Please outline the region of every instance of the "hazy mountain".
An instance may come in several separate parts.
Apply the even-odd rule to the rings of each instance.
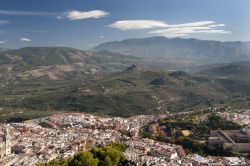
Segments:
[[[0,64],[14,64],[25,63],[34,66],[53,65],[68,64],[84,62],[89,63],[102,63],[109,62],[124,61],[132,59],[138,60],[142,59],[137,57],[124,55],[112,52],[104,51],[97,52],[89,51],[84,51],[72,48],[66,47],[27,47],[19,49],[4,51],[0,53]]]
[[[115,53],[111,53],[107,51],[98,52],[84,51],[71,48],[61,47],[27,47],[22,49],[11,50],[0,52],[0,77],[4,79],[13,79],[17,78],[24,79],[41,78],[58,79],[69,75],[72,76],[83,76],[87,74],[94,74],[99,73],[116,71],[120,71],[125,69],[132,64],[141,61],[141,58],[130,56],[126,56],[119,54]]]
[[[223,63],[241,61],[246,59],[250,59],[250,50],[247,43],[241,42],[226,42],[203,40],[193,39],[173,38],[171,39],[163,37],[153,37],[151,38],[133,39],[129,39],[121,41],[110,42],[101,44],[95,47],[94,50],[106,50],[123,54],[130,55],[134,55],[140,57],[145,57],[153,59],[159,59],[162,61],[168,61],[169,63],[189,65],[196,65],[218,63]]]
[[[7,48],[0,48],[0,52],[8,50]]]
[[[3,64],[16,64],[23,63],[28,65],[37,66],[49,65],[62,64],[67,64],[79,62],[82,62],[83,58],[87,56],[88,56],[88,54],[84,52],[72,48],[54,47],[28,47],[19,49],[14,50],[10,50],[6,51],[0,53],[0,63]]]

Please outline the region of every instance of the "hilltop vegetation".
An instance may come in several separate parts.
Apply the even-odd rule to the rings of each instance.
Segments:
[[[125,151],[125,145],[123,144],[117,143],[114,143],[98,148],[93,148],[91,151],[87,152],[79,152],[72,157],[71,157],[67,159],[55,160],[49,161],[51,162],[45,163],[37,164],[37,166],[114,166],[123,165],[127,163],[126,158],[122,152]]]
[[[162,141],[182,145],[188,152],[197,153],[202,155],[223,156],[239,156],[245,154],[239,154],[228,151],[224,151],[221,147],[216,146],[212,146],[208,144],[208,138],[211,130],[215,130],[219,129],[224,130],[235,130],[240,129],[243,127],[233,122],[231,122],[223,119],[214,113],[210,113],[210,110],[205,112],[195,113],[188,115],[180,115],[167,118],[163,120],[156,124],[151,124],[147,126],[142,130],[142,134],[146,137],[148,137]]]

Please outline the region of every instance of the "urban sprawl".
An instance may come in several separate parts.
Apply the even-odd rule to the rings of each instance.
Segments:
[[[165,143],[146,138],[142,138],[140,135],[140,129],[145,125],[151,122],[157,121],[159,119],[166,118],[169,114],[153,115],[140,115],[127,118],[114,117],[110,118],[103,117],[80,113],[63,113],[20,123],[1,124],[0,129],[0,166],[17,166],[21,165],[26,166],[32,166],[39,162],[47,162],[54,159],[66,158],[72,156],[79,151],[87,151],[97,146],[105,145],[112,142],[123,142],[127,147],[125,152],[124,152],[128,160],[134,161],[138,165],[167,165],[176,166],[180,165],[185,166],[208,165],[214,166],[231,165],[249,165],[250,163],[247,159],[238,157],[223,157],[209,156],[205,157],[195,154],[190,154],[185,151],[182,146],[178,145]],[[236,113],[229,115],[225,114],[221,114],[222,117],[236,121],[249,122],[249,112],[244,113],[246,114],[246,119]]]

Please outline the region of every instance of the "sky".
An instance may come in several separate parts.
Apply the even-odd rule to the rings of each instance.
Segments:
[[[63,46],[72,47],[80,49],[90,49],[96,45],[104,42],[122,40],[130,38],[140,38],[156,36],[164,36],[170,38],[178,37],[189,38],[195,38],[207,40],[234,41],[250,41],[250,0],[0,0],[0,47],[9,48],[18,48],[28,46]]]

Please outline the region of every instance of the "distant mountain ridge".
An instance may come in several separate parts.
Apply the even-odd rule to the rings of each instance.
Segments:
[[[97,63],[120,62],[125,61],[131,59],[141,59],[136,57],[130,56],[126,56],[116,53],[114,53],[106,51],[95,52],[91,51],[85,51],[72,48],[68,47],[26,47],[22,48],[13,50],[9,50],[0,52],[0,64],[5,65],[13,65],[24,64],[29,65],[34,67],[39,66],[59,65],[63,65],[75,63],[84,63],[88,64],[93,63],[97,64]]]
[[[141,60],[139,58],[131,56],[126,56],[116,53],[111,53],[107,51],[96,52],[90,51],[84,51],[72,48],[64,47],[26,47],[21,49],[9,50],[0,52],[0,78],[7,79],[11,78],[11,80],[18,78],[25,79],[39,79],[41,78],[58,79],[62,78],[66,76],[84,76],[90,74],[109,72],[116,71],[120,71],[125,69],[132,64]]]
[[[23,63],[34,66],[52,65],[59,64],[67,64],[81,61],[81,59],[89,55],[85,52],[76,49],[63,47],[25,47],[20,49],[10,50],[4,51],[0,53],[0,64],[14,64]]]
[[[93,49],[97,51],[105,50],[122,54],[138,56],[139,57],[145,57],[153,59],[158,59],[160,58],[164,61],[169,61],[173,63],[186,63],[190,65],[212,64],[215,63],[227,63],[240,61],[250,59],[250,48],[248,42],[224,42],[208,40],[202,40],[191,38],[189,39],[179,38],[152,37],[151,38],[129,39],[121,41],[109,42],[98,45]]]
[[[0,46],[0,52],[8,50],[7,48],[1,48]]]

